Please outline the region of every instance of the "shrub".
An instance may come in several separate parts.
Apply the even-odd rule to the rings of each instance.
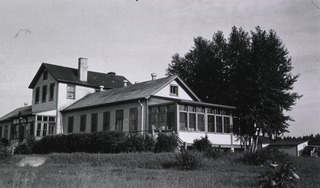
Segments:
[[[76,152],[99,153],[116,153],[120,152],[118,144],[123,137],[124,137],[124,133],[120,132],[110,131],[105,132],[85,133],[77,133],[65,135],[53,135],[47,136],[38,141],[36,141],[33,148],[33,152],[41,154],[54,153],[72,153]]]
[[[296,171],[295,167],[290,163],[286,163],[275,169],[276,170],[271,169],[264,173],[263,173],[259,176],[259,180],[258,182],[260,186],[260,187],[265,188],[272,187],[287,188],[292,187],[296,187],[297,182],[299,178],[295,171]]]
[[[176,137],[173,135],[169,135],[161,133],[160,133],[157,138],[154,151],[157,152],[173,152],[177,148],[178,144]]]
[[[26,142],[20,144],[15,148],[14,153],[17,154],[31,154],[33,153],[33,149],[35,142],[35,138],[33,136],[29,136],[28,138],[27,136]]]
[[[245,153],[244,156],[239,160],[241,161],[248,164],[257,165],[263,165],[273,163],[284,163],[291,160],[289,156],[286,154],[277,150],[273,150],[267,149],[269,150],[259,150],[254,153]]]
[[[193,148],[197,150],[197,151],[204,152],[208,150],[211,150],[212,148],[212,143],[209,141],[207,136],[203,137],[200,138],[202,139],[198,139],[194,140],[193,145],[192,143]]]
[[[128,135],[128,136],[123,138],[119,144],[119,149],[120,147],[121,152],[140,152],[145,151],[145,140],[143,135]]]
[[[11,158],[11,154],[10,150],[6,147],[0,145],[0,161],[5,160]]]
[[[196,153],[188,151],[184,152],[180,152],[182,153],[176,155],[176,165],[177,169],[184,170],[193,170],[197,169],[200,165],[200,161],[198,161],[199,157],[199,156],[196,155]]]
[[[5,147],[7,147],[9,144],[9,140],[5,138],[1,138],[0,146],[1,145]]]

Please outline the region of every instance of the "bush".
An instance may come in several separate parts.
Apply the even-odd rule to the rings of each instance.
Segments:
[[[0,145],[1,147],[1,145],[5,147],[7,147],[9,144],[9,140],[5,138],[1,138]]]
[[[245,153],[243,157],[239,160],[241,161],[248,164],[257,165],[264,165],[272,163],[283,163],[287,162],[291,160],[289,156],[286,154],[277,150],[273,150],[267,149],[269,150],[259,150],[254,153]]]
[[[192,143],[193,148],[197,150],[198,151],[202,152],[206,152],[207,150],[211,150],[212,148],[212,143],[209,141],[207,136],[203,137],[200,138],[202,139],[197,140],[199,139],[194,140],[193,145]]]
[[[188,151],[184,152],[180,152],[182,153],[176,155],[176,165],[177,169],[184,170],[193,170],[197,169],[200,165],[200,161],[198,161],[199,157],[199,156],[196,155],[196,153]]]
[[[28,137],[27,136],[26,142],[20,144],[15,148],[14,153],[15,154],[31,154],[33,153],[33,149],[35,142],[35,138],[32,136]]]
[[[0,161],[5,160],[11,158],[12,155],[11,154],[10,150],[6,147],[0,145]]]
[[[174,152],[178,145],[178,142],[175,136],[173,135],[169,135],[161,133],[160,133],[157,138],[154,151],[158,153],[161,152]]]
[[[143,135],[128,135],[127,137],[123,138],[121,142],[119,144],[119,149],[120,147],[121,152],[141,152],[145,151],[145,140]]]
[[[120,147],[119,149],[118,144],[125,134],[121,132],[111,131],[105,131],[107,132],[83,133],[77,133],[65,135],[53,135],[47,136],[38,141],[36,141],[33,148],[33,152],[38,154],[57,153],[72,153],[76,152],[97,153],[116,153],[120,152]]]
[[[295,167],[290,163],[286,163],[275,169],[276,170],[271,169],[266,172],[261,174],[259,177],[259,183],[260,187],[265,188],[272,187],[287,188],[292,187],[296,187],[297,182],[299,178],[295,171],[296,171]]]

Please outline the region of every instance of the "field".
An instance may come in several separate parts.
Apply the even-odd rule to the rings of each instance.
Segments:
[[[0,187],[66,187],[70,188],[83,187],[184,187],[258,187],[257,180],[260,173],[265,172],[268,167],[248,165],[241,163],[236,160],[242,155],[237,153],[231,154],[227,154],[217,159],[209,159],[199,156],[200,165],[197,169],[188,171],[169,168],[164,164],[169,164],[175,161],[175,153],[162,153],[158,154],[152,153],[135,153],[113,154],[95,154],[76,153],[72,154],[58,154],[38,155],[47,159],[44,165],[37,167],[19,167],[16,165],[25,155],[15,155],[11,160],[0,163]],[[300,177],[298,184],[299,187],[320,187],[320,158],[300,158],[293,159],[297,168],[297,173]]]

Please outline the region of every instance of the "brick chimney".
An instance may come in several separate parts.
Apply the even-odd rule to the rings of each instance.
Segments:
[[[155,80],[157,75],[156,73],[153,73],[151,74],[152,80]]]
[[[86,58],[79,58],[78,61],[78,76],[80,80],[80,81],[87,82],[88,63],[88,59]]]

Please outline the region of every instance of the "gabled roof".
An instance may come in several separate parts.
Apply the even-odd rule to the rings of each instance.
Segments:
[[[126,86],[121,88],[117,88],[91,94],[88,95],[71,105],[62,111],[68,111],[96,106],[127,101],[143,99],[147,99],[151,96],[155,94],[163,88],[174,80],[179,83],[194,100],[201,101],[184,83],[178,76],[172,76],[159,79],[143,82],[131,85]]]
[[[25,116],[32,115],[32,107],[31,105],[29,106],[18,108],[12,111],[0,118],[0,122],[7,121],[20,116]]]
[[[113,73],[108,73],[108,74],[96,72],[88,71],[88,78],[87,82],[82,82],[78,77],[78,69],[66,67],[55,65],[44,63],[43,62],[38,71],[29,86],[30,89],[34,88],[35,85],[39,79],[43,71],[46,70],[59,82],[87,86],[91,87],[98,88],[102,85],[103,85],[105,89],[116,88],[123,87],[123,80],[127,80],[124,76],[116,75]],[[130,81],[127,85],[131,85]]]
[[[281,140],[273,142],[269,145],[272,146],[296,146],[305,142],[308,142],[308,140]]]

